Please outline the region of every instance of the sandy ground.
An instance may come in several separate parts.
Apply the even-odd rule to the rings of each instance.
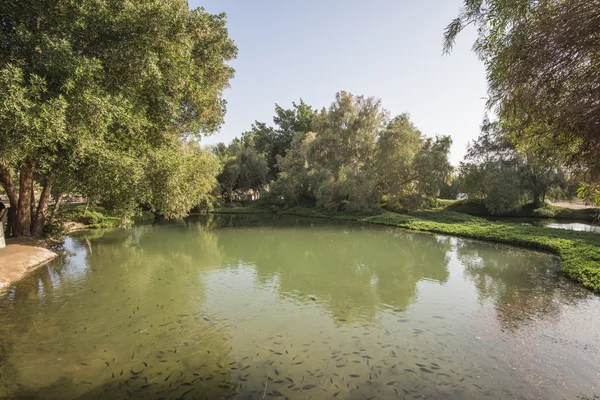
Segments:
[[[574,199],[576,200],[570,201],[549,202],[551,205],[556,206],[573,209],[582,209],[593,208],[580,200]]]
[[[6,240],[7,245],[6,248],[0,249],[0,292],[14,282],[22,278],[29,272],[49,261],[58,255],[44,247],[44,243],[31,238],[12,238]]]

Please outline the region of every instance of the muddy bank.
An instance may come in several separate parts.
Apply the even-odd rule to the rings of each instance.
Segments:
[[[0,249],[0,292],[12,283],[21,279],[29,272],[49,261],[58,255],[45,247],[43,243],[31,238],[18,238],[14,239],[7,239],[7,244],[6,248]]]

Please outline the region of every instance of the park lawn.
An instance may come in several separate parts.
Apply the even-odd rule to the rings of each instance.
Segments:
[[[293,208],[279,213],[300,216],[358,221],[367,223],[392,226],[409,230],[437,233],[492,242],[507,244],[540,250],[557,255],[561,260],[562,270],[571,278],[583,286],[596,292],[600,292],[600,234],[588,232],[582,232],[495,222],[478,217],[452,211],[439,210],[422,211],[405,214],[400,214],[388,212],[376,215],[365,215],[340,212],[327,212],[306,208]]]

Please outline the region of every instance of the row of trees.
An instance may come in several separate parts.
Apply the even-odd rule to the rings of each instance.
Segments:
[[[474,25],[479,33],[473,49],[485,64],[489,90],[489,105],[497,116],[503,138],[529,160],[532,153],[538,161],[527,160],[528,164],[544,169],[553,164],[563,164],[582,181],[579,195],[589,202],[600,204],[600,57],[600,0],[464,0],[464,5],[457,18],[448,25],[445,34],[445,51],[450,51],[458,34],[467,26]]]
[[[216,131],[224,119],[225,107],[222,92],[233,75],[233,69],[226,63],[236,57],[237,49],[228,36],[224,15],[211,15],[201,8],[189,11],[187,2],[179,0],[137,0],[133,2],[118,0],[24,0],[0,2],[0,182],[10,201],[10,227],[14,235],[38,235],[46,224],[50,194],[76,192],[94,201],[101,201],[127,220],[141,203],[170,217],[182,216],[208,196],[215,185],[219,166],[214,156],[197,144],[201,134]],[[35,199],[34,186],[42,190]]]
[[[443,191],[444,197],[455,198],[458,193],[466,193],[470,199],[481,200],[491,214],[503,214],[517,210],[524,204],[532,203],[534,208],[543,207],[548,196],[554,199],[575,197],[580,178],[572,169],[562,164],[558,158],[551,159],[544,153],[519,151],[513,144],[498,122],[491,122],[485,119],[479,138],[470,144],[465,159],[460,165],[451,185]]]
[[[414,125],[406,113],[391,118],[378,99],[352,95],[341,91],[330,106],[317,111],[302,101],[288,110],[276,106],[273,128],[258,122],[247,132],[227,146],[220,144],[215,149],[225,166],[219,178],[224,195],[229,199],[235,190],[262,190],[269,181],[269,196],[272,201],[290,204],[299,204],[303,201],[314,201],[317,206],[332,210],[367,210],[382,201],[391,206],[398,206],[405,209],[415,208],[432,201],[438,196],[441,183],[449,179],[452,171],[448,158],[451,142],[447,135],[428,139]]]

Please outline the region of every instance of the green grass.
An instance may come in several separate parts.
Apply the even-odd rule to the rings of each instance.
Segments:
[[[423,211],[406,214],[384,213],[376,215],[361,215],[357,214],[324,212],[314,209],[294,208],[280,213],[300,216],[349,220],[375,224],[392,226],[404,229],[443,234],[492,242],[501,243],[545,251],[556,255],[561,259],[562,270],[571,278],[583,286],[596,292],[600,292],[600,234],[502,223],[492,222],[485,219],[457,212],[440,210]]]

